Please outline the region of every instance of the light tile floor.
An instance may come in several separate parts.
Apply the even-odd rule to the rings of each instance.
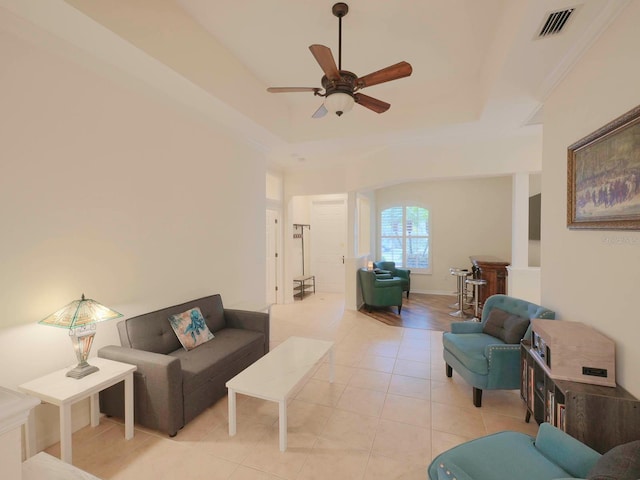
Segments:
[[[134,439],[125,442],[122,423],[102,417],[99,427],[85,427],[73,435],[74,464],[103,479],[134,480],[190,479],[228,480],[393,479],[425,479],[427,466],[435,455],[464,441],[501,430],[515,430],[535,435],[538,426],[524,423],[525,410],[517,391],[484,391],[482,408],[473,407],[471,389],[455,372],[452,380],[446,377],[442,357],[441,332],[387,326],[365,315],[344,309],[344,301],[341,295],[320,293],[293,304],[272,306],[271,315],[272,347],[293,335],[335,340],[336,375],[334,384],[328,382],[328,364],[321,364],[301,387],[288,407],[288,450],[282,454],[278,449],[278,404],[238,395],[238,434],[234,437],[228,437],[226,397],[184,427],[174,439],[137,426]],[[59,443],[46,450],[59,456]]]

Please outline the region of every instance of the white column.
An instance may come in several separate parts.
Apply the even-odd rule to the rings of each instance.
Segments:
[[[528,233],[529,223],[529,173],[517,173],[513,176],[512,205],[512,257],[511,264],[508,268],[508,294],[534,303],[540,303],[540,267],[529,267],[529,237]]]
[[[529,173],[517,173],[513,175],[512,188],[512,255],[511,264],[512,268],[528,268],[528,248],[529,202]]]

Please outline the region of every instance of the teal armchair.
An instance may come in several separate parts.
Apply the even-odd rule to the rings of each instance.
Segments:
[[[599,453],[558,429],[547,423],[542,423],[535,438],[519,432],[505,431],[466,442],[438,455],[428,467],[428,475],[430,480],[508,480],[516,478],[526,478],[527,480],[585,479],[603,457]]]
[[[374,268],[388,272],[393,277],[397,277],[401,279],[402,283],[402,291],[406,293],[406,298],[409,298],[410,286],[410,275],[411,271],[409,269],[397,268],[396,269],[395,262],[389,261],[381,261],[377,262],[374,262]]]
[[[362,267],[358,272],[361,290],[365,305],[371,310],[371,307],[394,306],[398,306],[398,314],[401,314],[403,289],[401,279],[392,277],[390,274],[383,274],[379,275]]]
[[[456,322],[451,324],[451,332],[443,333],[443,356],[446,363],[446,375],[451,378],[454,370],[473,387],[473,404],[477,407],[481,407],[482,391],[488,389],[520,389],[520,348],[519,343],[522,338],[530,338],[531,326],[522,320],[538,318],[555,319],[555,312],[530,302],[505,295],[500,294],[489,297],[485,302],[480,322]],[[507,322],[520,322],[521,333],[507,335],[506,324],[498,328],[494,328],[499,315],[512,316]]]

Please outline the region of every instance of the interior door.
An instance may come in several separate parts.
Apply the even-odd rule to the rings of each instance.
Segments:
[[[268,305],[277,303],[277,293],[278,283],[277,272],[278,250],[278,213],[276,210],[266,209],[266,269],[266,300]]]
[[[310,254],[311,269],[310,273],[316,276],[316,291],[344,293],[345,289],[345,269],[344,262],[346,253],[347,237],[347,212],[346,199],[333,199],[329,200],[313,200],[311,205]]]

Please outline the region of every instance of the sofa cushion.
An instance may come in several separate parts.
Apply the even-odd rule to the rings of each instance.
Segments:
[[[484,375],[488,375],[488,360],[484,354],[486,345],[504,344],[503,341],[490,335],[483,333],[454,334],[448,332],[443,334],[443,342],[444,348],[452,354],[471,371],[477,374]]]
[[[587,480],[635,480],[640,478],[640,440],[617,446],[605,453],[598,461],[588,473]]]
[[[530,320],[498,308],[493,308],[489,313],[488,317],[483,327],[483,332],[487,334],[498,338],[509,344],[516,344],[520,342],[529,326]]]
[[[185,350],[191,350],[214,338],[214,336],[211,332],[206,324],[199,307],[197,307],[181,313],[169,316],[169,321],[175,333]]]
[[[204,383],[210,381],[237,361],[249,355],[257,349],[264,351],[264,336],[262,332],[238,329],[226,328],[216,332],[215,337],[194,350],[186,351],[181,348],[168,355],[180,358],[183,375],[183,389],[185,397],[197,389]]]

